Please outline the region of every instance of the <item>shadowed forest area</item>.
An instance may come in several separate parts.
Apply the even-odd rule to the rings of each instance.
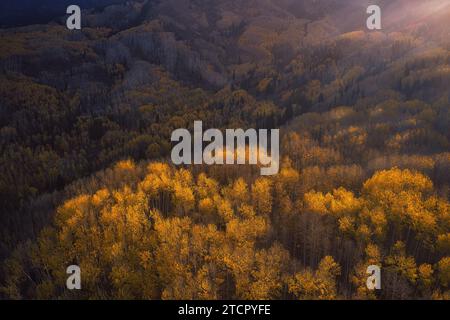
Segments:
[[[87,0],[82,17],[82,30],[69,31],[65,26],[65,9],[48,23],[0,28],[0,299],[450,299],[450,0],[374,0],[383,10],[383,30],[370,32],[365,26],[369,0],[170,0],[136,1],[103,1],[94,9]],[[172,130],[191,127],[199,119],[205,128],[280,129],[280,173],[262,178],[257,166],[241,165],[211,166],[173,166],[170,159]],[[82,290],[66,290],[66,266],[78,264],[82,272]],[[368,291],[366,267],[379,264],[382,271],[382,290]]]

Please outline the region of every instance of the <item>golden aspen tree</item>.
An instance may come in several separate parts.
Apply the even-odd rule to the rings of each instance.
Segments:
[[[102,211],[101,223],[103,226],[103,239],[99,246],[103,246],[106,253],[105,257],[107,264],[111,266],[109,277],[115,290],[116,298],[124,299],[141,298],[143,293],[146,293],[146,298],[153,298],[157,296],[156,279],[154,275],[155,267],[150,258],[154,249],[155,243],[155,238],[151,229],[150,219],[152,215],[149,210],[147,198],[143,192],[133,192],[125,187],[122,191],[113,193],[114,203],[111,207]],[[141,261],[147,256],[147,260]]]
[[[245,182],[243,178],[239,178],[233,182],[232,186],[231,186],[225,190],[225,194],[227,197],[235,207],[239,206],[239,205],[247,203],[249,199],[249,192],[247,183]]]
[[[273,218],[278,219],[275,222],[282,225],[287,223],[289,218],[294,212],[294,204],[292,199],[294,199],[297,193],[296,190],[298,185],[299,179],[299,174],[292,166],[290,159],[286,157],[283,161],[279,175],[276,176],[275,179],[273,191],[274,195],[274,206],[276,214]],[[286,230],[283,232],[287,232]]]
[[[434,284],[433,273],[433,269],[432,265],[424,263],[425,264],[421,264],[418,268],[418,283],[419,289],[424,297],[429,297]]]
[[[211,197],[219,193],[219,187],[218,182],[213,179],[208,177],[205,173],[200,173],[198,177],[197,178],[196,188],[196,192],[200,198],[201,199]]]
[[[225,247],[224,263],[228,271],[232,276],[235,289],[232,295],[233,298],[241,299],[245,299],[248,295],[250,288],[251,283],[250,272],[251,272],[255,257],[255,251],[253,245],[248,243],[243,242],[241,245],[233,246],[229,246]]]
[[[279,183],[279,188],[282,187],[286,191],[288,195],[293,195],[298,183],[300,179],[300,173],[292,167],[292,162],[290,158],[286,156],[283,159],[280,172],[275,178],[278,185]]]
[[[189,234],[192,226],[190,219],[186,217],[182,218],[175,217],[166,219],[156,214],[155,217],[155,229],[158,241],[158,246],[155,253],[156,269],[159,275],[159,279],[162,292],[161,299],[193,299],[194,295],[194,281],[193,276],[189,268],[189,264],[191,256],[189,246],[190,238]]]
[[[198,209],[200,213],[203,217],[207,216],[211,216],[214,214],[216,206],[215,208],[215,205],[213,199],[209,198],[204,198],[198,201]]]
[[[363,187],[363,191],[368,197],[390,202],[394,200],[396,194],[407,191],[426,193],[431,192],[433,187],[431,180],[422,174],[410,171],[411,170],[402,170],[395,168],[394,169],[377,172],[374,176],[365,182]]]
[[[214,201],[216,205],[217,211],[218,214],[222,221],[226,223],[232,220],[235,216],[235,215],[231,202],[225,198],[222,197],[218,195],[214,197]]]
[[[259,238],[265,236],[269,226],[268,225],[267,220],[263,217],[256,216],[246,219],[242,219],[236,218],[229,221],[226,225],[226,236],[235,243],[239,245],[243,245],[252,244]]]
[[[324,292],[321,287],[322,285],[319,280],[315,278],[315,274],[309,269],[301,272],[296,273],[293,278],[288,281],[288,288],[289,292],[297,299],[302,300],[308,300],[319,299],[321,292]]]
[[[450,257],[444,257],[438,262],[437,266],[438,274],[438,278],[442,286],[447,289],[450,287]]]
[[[152,207],[160,210],[164,213],[167,214],[170,208],[170,203],[171,199],[173,174],[171,169],[168,164],[160,163],[152,163],[148,165],[147,170],[148,173],[144,179],[144,180],[139,183],[139,189],[141,190],[148,196],[151,203]]]
[[[442,234],[438,235],[437,241],[436,245],[439,252],[444,253],[442,254],[450,253],[450,233],[445,233],[447,234]]]
[[[265,249],[258,251],[255,255],[255,260],[253,269],[251,272],[252,279],[248,295],[246,298],[263,300],[276,299],[281,298],[283,284],[289,262],[289,253],[279,244],[276,243],[266,251]]]
[[[340,275],[341,269],[338,263],[337,264],[331,256],[325,256],[320,262],[317,270],[315,271],[308,269],[302,272],[296,273],[288,282],[289,292],[294,295],[298,299],[304,299],[308,300],[312,299],[325,300],[332,300],[337,298],[337,294],[336,277]]]
[[[252,205],[245,204],[241,204],[238,209],[238,212],[242,218],[247,219],[255,217],[256,214],[254,209]]]
[[[155,253],[156,265],[162,290],[162,299],[215,299],[219,297],[219,291],[225,279],[224,250],[224,235],[213,225],[196,225],[188,218],[164,218],[157,214],[155,221],[155,228],[158,240],[158,246]]]
[[[253,184],[251,189],[252,201],[255,206],[255,209],[258,215],[266,216],[270,214],[272,210],[272,202],[273,202],[271,190],[272,190],[272,182],[267,178],[258,178]]]
[[[333,299],[337,298],[337,292],[336,279],[341,273],[341,268],[337,262],[330,256],[325,256],[320,262],[318,268],[316,272],[316,276],[320,278],[326,285],[326,289],[324,293],[321,293],[321,298],[329,299]]]
[[[405,243],[398,241],[394,244],[393,253],[385,258],[383,271],[385,275],[383,283],[384,283],[384,294],[391,299],[403,299],[408,298],[412,294],[418,278],[417,266],[414,257],[406,255]]]

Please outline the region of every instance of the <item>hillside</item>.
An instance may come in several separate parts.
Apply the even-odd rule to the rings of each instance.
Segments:
[[[365,27],[367,0],[182,0],[138,1],[83,2],[83,30],[71,32],[65,28],[64,16],[48,12],[28,25],[0,29],[0,218],[1,298],[99,298],[288,299],[380,298],[449,299],[450,254],[450,0],[375,1],[383,8],[383,30],[369,32]],[[192,128],[194,120],[202,120],[206,128],[281,128],[282,172],[273,178],[259,178],[255,167],[175,167],[170,164],[171,132],[178,128]],[[65,273],[61,266],[73,261],[80,263],[90,274],[86,291],[79,297],[63,289]],[[376,295],[364,289],[363,266],[372,261],[386,266],[391,285]],[[325,293],[311,289],[325,285],[330,289]]]

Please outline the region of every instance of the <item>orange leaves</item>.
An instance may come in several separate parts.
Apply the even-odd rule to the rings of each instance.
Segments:
[[[414,257],[406,255],[405,248],[405,244],[399,240],[394,246],[394,253],[385,258],[386,269],[408,280],[411,284],[415,284],[418,278],[417,267]]]
[[[385,170],[378,172],[370,179],[364,183],[363,192],[371,196],[389,197],[389,195],[398,194],[403,191],[427,193],[431,192],[433,188],[433,184],[429,178],[422,174],[408,170],[402,170],[395,168],[390,170]]]
[[[156,196],[160,190],[166,190],[164,191],[170,190],[170,182],[172,177],[172,173],[169,166],[163,163],[150,163],[147,168],[148,174],[146,177],[139,185],[140,188],[151,196]]]
[[[448,202],[430,195],[433,189],[433,185],[430,179],[422,174],[408,170],[402,170],[396,168],[383,171],[377,173],[363,185],[363,194],[367,199],[369,207],[377,207],[383,210],[386,214],[387,219],[394,222],[397,226],[408,226],[416,232],[418,238],[422,240],[428,245],[432,245],[434,235],[440,226],[444,226],[445,222],[448,217],[446,210],[448,206]]]
[[[218,193],[219,187],[217,181],[211,178],[208,178],[206,174],[202,173],[198,176],[197,181],[197,190],[196,190],[200,198],[204,198],[212,196]]]
[[[127,170],[134,170],[136,166],[135,165],[133,161],[129,160],[119,161],[115,166],[115,169],[120,170],[126,171]]]
[[[316,214],[331,216],[338,220],[339,230],[348,236],[364,241],[372,239],[377,241],[384,239],[388,225],[393,224],[399,231],[403,228],[409,228],[415,231],[416,238],[428,246],[433,246],[437,232],[448,229],[449,213],[449,205],[447,201],[431,195],[433,187],[430,179],[422,174],[394,168],[376,173],[364,183],[362,196],[358,198],[351,192],[343,188],[336,189],[331,193],[324,194],[320,192],[310,191],[304,195],[304,201],[305,209]],[[446,243],[442,236],[442,244]]]
[[[365,250],[366,258],[367,258],[367,262],[372,265],[376,265],[380,263],[381,259],[381,254],[380,250],[378,246],[373,244],[368,244]]]
[[[155,228],[159,243],[155,253],[156,265],[160,279],[159,280],[163,288],[162,299],[212,299],[217,298],[219,287],[223,280],[224,275],[221,270],[224,243],[223,233],[219,232],[214,225],[205,226],[192,224],[189,218],[171,218],[165,219],[157,215],[156,218]]]
[[[428,289],[432,286],[433,282],[433,269],[431,265],[429,264],[421,264],[418,268],[418,275],[420,284],[423,290],[424,289]]]
[[[448,254],[450,253],[450,233],[445,233],[447,234],[440,234],[437,239],[437,248],[441,253]]]
[[[228,196],[234,205],[238,205],[247,202],[249,198],[249,192],[247,183],[245,182],[243,178],[238,178],[238,179],[234,181],[226,196]],[[224,191],[227,192],[227,190]]]
[[[237,243],[237,245],[253,244],[258,238],[260,238],[266,234],[268,227],[266,220],[262,217],[254,217],[247,219],[233,219],[227,223],[226,228],[226,235],[231,239]]]
[[[287,264],[290,258],[288,252],[280,244],[276,243],[268,249],[264,249],[256,253],[255,258],[254,266],[251,272],[252,280],[248,293],[243,297],[247,299],[257,299],[262,300],[275,299],[280,296],[287,270]]]
[[[339,216],[345,214],[352,214],[357,213],[360,209],[362,205],[362,201],[360,199],[356,198],[353,192],[348,191],[343,188],[338,189],[333,191],[333,197],[330,201],[330,209],[332,213]]]
[[[311,191],[304,195],[304,199],[305,205],[307,209],[308,210],[314,213],[321,214],[330,214],[329,206],[331,195],[329,194],[326,195],[322,194],[324,193]]]
[[[448,289],[450,285],[450,257],[447,256],[440,260],[437,265],[438,270],[439,274],[439,278],[438,278],[442,286],[446,287]]]
[[[212,215],[215,211],[215,206],[214,201],[210,198],[204,198],[200,200],[198,204],[198,209],[201,215],[209,216]]]
[[[187,186],[182,184],[182,182],[175,182],[173,186],[173,200],[176,207],[184,213],[190,212],[194,207],[195,205],[195,200],[193,191],[191,186]]]
[[[406,297],[415,290],[425,296],[445,297],[449,281],[448,236],[448,201],[431,195],[432,186],[428,178],[416,173],[394,169],[377,173],[365,183],[361,196],[342,187],[327,193],[309,191],[302,197],[300,175],[286,158],[279,175],[272,177],[259,177],[255,180],[239,178],[222,183],[204,173],[196,175],[185,169],[178,169],[162,163],[153,163],[147,166],[147,175],[139,180],[141,169],[130,161],[122,161],[115,166],[113,175],[133,179],[133,183],[115,189],[110,186],[68,200],[58,208],[55,227],[44,229],[32,251],[31,264],[45,275],[35,289],[38,297],[49,297],[60,289],[51,285],[53,280],[63,284],[66,275],[60,266],[75,262],[82,268],[84,293],[90,297],[188,299],[271,299],[293,297],[300,299],[337,299],[341,297],[337,287],[342,285],[341,264],[350,282],[347,292],[355,298],[375,299],[380,295],[366,289],[367,265],[381,265],[388,280],[396,285],[387,286],[385,296]],[[411,252],[416,244],[437,250],[436,261],[422,261],[419,266]],[[6,287],[10,295],[17,295],[17,284],[24,281],[12,271],[15,259],[7,263],[14,281]],[[398,242],[390,253],[385,246],[387,234],[398,240],[405,236],[410,241]]]
[[[320,261],[319,266],[317,271],[317,275],[325,279],[330,278],[334,278],[340,275],[341,271],[339,264],[335,262],[333,258],[330,256],[326,256]]]
[[[289,292],[293,294],[298,299],[324,299],[329,300],[337,298],[336,277],[340,275],[341,269],[338,263],[337,264],[331,256],[325,256],[320,262],[317,270],[313,271],[309,269],[295,274],[288,282]]]
[[[267,215],[271,212],[272,208],[272,201],[273,201],[271,192],[272,188],[272,181],[267,178],[258,178],[252,186],[251,191],[252,200],[256,208],[257,214],[263,215]]]
[[[93,195],[91,200],[93,205],[97,207],[101,207],[109,198],[110,196],[110,192],[106,189],[102,189],[98,191]]]
[[[226,222],[230,221],[234,216],[234,211],[229,200],[216,196],[215,199],[218,215]]]
[[[337,217],[349,214],[351,215],[356,213],[360,210],[362,203],[352,192],[348,191],[343,188],[333,190],[332,194],[328,193],[324,195],[323,193],[317,192],[312,191],[307,193],[304,197],[306,208],[311,211],[315,213],[324,214],[328,214],[333,215]]]
[[[383,210],[382,209],[377,207],[371,210],[364,208],[362,212],[361,211],[361,215],[364,219],[368,223],[373,227],[373,231],[374,235],[377,239],[381,240],[383,239],[385,235],[388,222],[385,214]]]

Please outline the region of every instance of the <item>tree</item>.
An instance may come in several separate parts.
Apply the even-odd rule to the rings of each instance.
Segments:
[[[252,186],[251,191],[251,195],[253,203],[254,203],[257,214],[260,215],[266,216],[270,214],[272,210],[272,201],[273,201],[271,192],[272,184],[271,180],[264,178],[258,178]]]
[[[340,275],[341,270],[339,264],[337,264],[331,256],[326,256],[320,262],[317,270],[313,272],[312,270],[308,269],[302,272],[296,273],[288,282],[289,292],[294,295],[298,299],[309,299],[332,300],[337,298],[337,294],[336,277]]]

